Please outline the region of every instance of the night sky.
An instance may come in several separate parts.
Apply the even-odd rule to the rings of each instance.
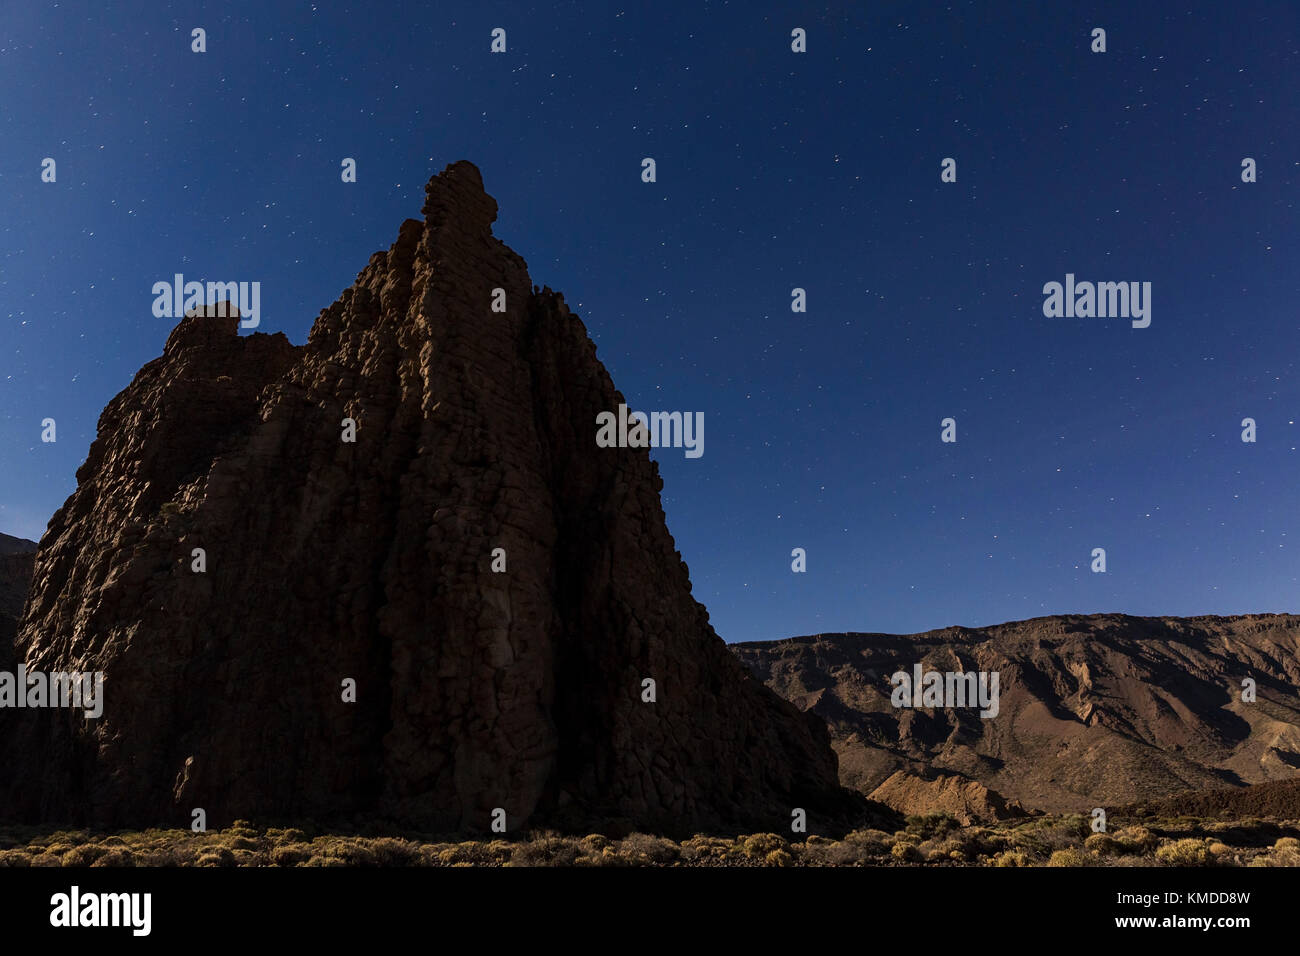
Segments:
[[[261,328],[302,344],[313,321],[421,208],[424,182],[456,159],[474,161],[501,210],[494,232],[527,260],[534,283],[563,291],[633,409],[704,412],[705,455],[660,448],[667,520],[718,633],[733,642],[832,631],[914,631],[1065,613],[1200,614],[1300,610],[1300,383],[1296,382],[1300,316],[1300,6],[1293,0],[1234,3],[642,3],[618,5],[222,3],[6,3],[0,32],[0,531],[36,538],[73,488],[103,407],[163,346],[176,321],[152,316],[154,281],[186,278],[261,281]],[[1070,273],[1079,281],[1151,282],[1151,327],[1136,330],[1126,318],[1044,317],[1044,285]],[[357,183],[341,182],[342,158],[357,160]],[[490,53],[493,28],[506,29],[507,52]],[[794,547],[807,549],[807,573],[791,572]],[[641,182],[642,158],[657,160],[657,182]],[[207,53],[191,52],[192,28],[205,28]],[[57,420],[57,443],[41,442],[43,418]],[[943,158],[956,159],[957,182],[940,182]],[[807,290],[807,312],[791,312],[793,288]],[[794,28],[807,30],[807,53],[790,50]],[[41,182],[43,158],[56,159],[56,183]],[[1093,548],[1106,549],[1106,573],[1091,572]],[[1256,419],[1257,442],[1241,441],[1244,417]],[[1242,182],[1243,158],[1257,161],[1257,182]],[[956,419],[957,442],[940,441],[946,417]],[[1090,51],[1096,27],[1106,29],[1106,53]]]

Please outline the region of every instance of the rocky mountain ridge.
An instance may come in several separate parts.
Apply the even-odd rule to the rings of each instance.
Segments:
[[[1293,778],[1300,770],[1300,617],[1281,613],[1232,617],[1150,618],[1103,614],[1047,617],[984,628],[953,627],[914,635],[862,634],[817,635],[773,642],[734,644],[731,649],[768,685],[801,708],[822,717],[830,726],[844,784],[870,794],[898,771],[922,774],[942,773],[977,782],[1028,809],[1065,811],[1159,799],[1187,791],[1234,787]],[[970,707],[894,707],[891,674],[912,671],[918,663],[927,671],[999,674],[998,715],[985,719]],[[1255,702],[1243,701],[1246,679],[1254,681]]]

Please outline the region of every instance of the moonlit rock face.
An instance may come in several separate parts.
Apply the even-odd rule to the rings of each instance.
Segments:
[[[209,827],[238,818],[383,819],[422,829],[488,833],[494,810],[504,808],[507,826],[620,824],[676,832],[731,826],[788,832],[794,808],[806,809],[810,833],[834,820],[867,819],[872,806],[840,789],[827,729],[755,681],[713,632],[665,524],[658,471],[644,448],[598,448],[596,416],[622,403],[580,319],[549,288],[535,291],[524,261],[490,233],[498,209],[473,166],[462,161],[432,179],[423,210],[316,321],[305,346],[294,346],[281,334],[238,335],[234,319],[184,318],[163,350],[105,410],[76,491],[55,515],[40,550],[16,649],[30,668],[104,671],[104,712],[96,722],[0,714],[15,771],[0,781],[0,809],[13,815],[115,826],[189,826],[192,808],[205,808]],[[505,290],[505,312],[491,311],[496,289]],[[642,700],[645,680],[655,681],[655,701]],[[492,570],[495,549],[504,551],[505,571]]]

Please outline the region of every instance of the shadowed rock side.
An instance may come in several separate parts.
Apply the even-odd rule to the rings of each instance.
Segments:
[[[801,708],[824,717],[832,730],[842,782],[869,794],[899,770],[953,774],[973,780],[1032,809],[1060,812],[1161,798],[1191,790],[1230,787],[1300,777],[1300,617],[1290,615],[1178,618],[1141,618],[1118,615],[1049,617],[979,629],[953,628],[914,635],[841,634],[732,645],[732,650],[775,690]],[[893,708],[889,675],[921,662],[926,670],[999,672],[1000,704],[998,716],[982,720],[977,709]],[[1257,702],[1245,703],[1241,698],[1245,677],[1257,682]]]
[[[0,533],[0,671],[12,671],[15,663],[13,641],[26,597],[32,572],[34,557],[37,546],[34,542]]]
[[[237,336],[235,318],[186,318],[163,350],[105,410],[76,491],[54,516],[37,556],[31,597],[16,643],[29,668],[104,670],[105,714],[93,723],[64,712],[21,715],[3,806],[9,815],[117,826],[186,825],[195,806],[214,824],[239,818],[385,819],[404,826],[486,833],[494,808],[505,808],[508,827],[615,822],[670,832],[729,826],[789,831],[792,807],[807,808],[811,830],[871,813],[873,805],[840,788],[826,726],[769,692],[725,649],[696,600],[660,507],[661,480],[645,449],[597,449],[595,417],[622,402],[578,317],[549,288],[535,294],[523,260],[490,234],[497,208],[472,164],[461,162],[430,180],[423,221],[407,220],[390,250],[378,253],[297,348],[281,334]],[[642,703],[642,679],[657,681],[657,703]],[[506,313],[490,312],[494,287],[506,290]],[[507,573],[490,570],[494,548],[505,549]],[[206,551],[206,574],[190,570],[195,548]],[[356,680],[356,703],[341,701],[342,681]],[[341,441],[345,417],[356,422],[356,443]]]

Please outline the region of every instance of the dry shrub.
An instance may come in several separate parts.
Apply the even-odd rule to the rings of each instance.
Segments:
[[[920,815],[909,815],[905,817],[906,829],[898,834],[915,837],[915,842],[919,844],[923,841],[942,837],[956,830],[962,829],[959,821],[947,814],[941,813]]]
[[[624,838],[619,845],[619,853],[627,862],[638,865],[668,865],[677,861],[681,856],[681,849],[671,840],[642,833],[634,833]]]
[[[1182,866],[1212,866],[1217,861],[1210,850],[1208,840],[1193,838],[1187,838],[1164,844],[1157,849],[1155,855],[1157,860],[1167,865]]]
[[[475,842],[463,842],[437,851],[437,861],[444,865],[456,865],[460,864],[477,865],[486,865],[494,862],[495,858],[487,845]]]
[[[64,854],[62,862],[63,866],[90,866],[101,856],[108,852],[108,849],[98,844],[88,843],[73,848]]]
[[[1085,839],[1083,845],[1084,849],[1100,856],[1120,856],[1126,852],[1125,846],[1112,836],[1105,833],[1093,833]]]
[[[859,847],[865,854],[873,856],[880,856],[887,855],[895,840],[893,835],[879,829],[866,829],[853,831],[846,835],[843,842]]]
[[[418,845],[410,841],[385,837],[373,840],[371,847],[378,865],[387,867],[412,866],[420,864],[421,857]]]
[[[1289,837],[1279,838],[1268,852],[1260,855],[1251,861],[1251,866],[1268,867],[1295,867],[1300,866],[1300,841]]]
[[[234,852],[223,846],[205,847],[194,862],[195,866],[236,866],[237,862]]]
[[[819,865],[846,866],[862,865],[872,860],[889,854],[889,847],[882,844],[869,844],[846,841],[824,846],[818,846],[807,852],[806,856],[810,864]]]
[[[515,846],[509,860],[510,865],[524,867],[553,866],[571,866],[576,863],[580,849],[576,841],[547,832],[533,837],[526,842],[520,843]]]
[[[1046,865],[1050,867],[1085,867],[1095,865],[1097,861],[1096,857],[1076,847],[1054,850]]]
[[[906,863],[922,862],[922,855],[916,844],[903,841],[899,841],[894,844],[890,851],[891,855],[895,860]]]
[[[781,867],[787,866],[793,864],[793,858],[791,854],[783,849],[776,849],[767,854],[764,860],[765,865]]]
[[[601,834],[590,834],[585,836],[579,841],[579,845],[585,853],[593,856],[598,855],[606,848],[611,846],[613,841]]]
[[[731,841],[721,838],[698,834],[681,843],[680,849],[683,859],[689,862],[704,863],[724,859],[734,845]]]
[[[277,866],[296,866],[304,863],[312,857],[311,847],[304,843],[295,843],[293,844],[282,844],[274,848],[270,854],[270,862]]]
[[[1141,826],[1129,826],[1117,831],[1114,837],[1126,853],[1143,854],[1153,851],[1159,845],[1159,840],[1148,828]]]
[[[767,855],[777,850],[785,850],[789,844],[780,836],[773,833],[757,833],[744,838],[738,841],[747,857],[754,859],[765,859]]]

